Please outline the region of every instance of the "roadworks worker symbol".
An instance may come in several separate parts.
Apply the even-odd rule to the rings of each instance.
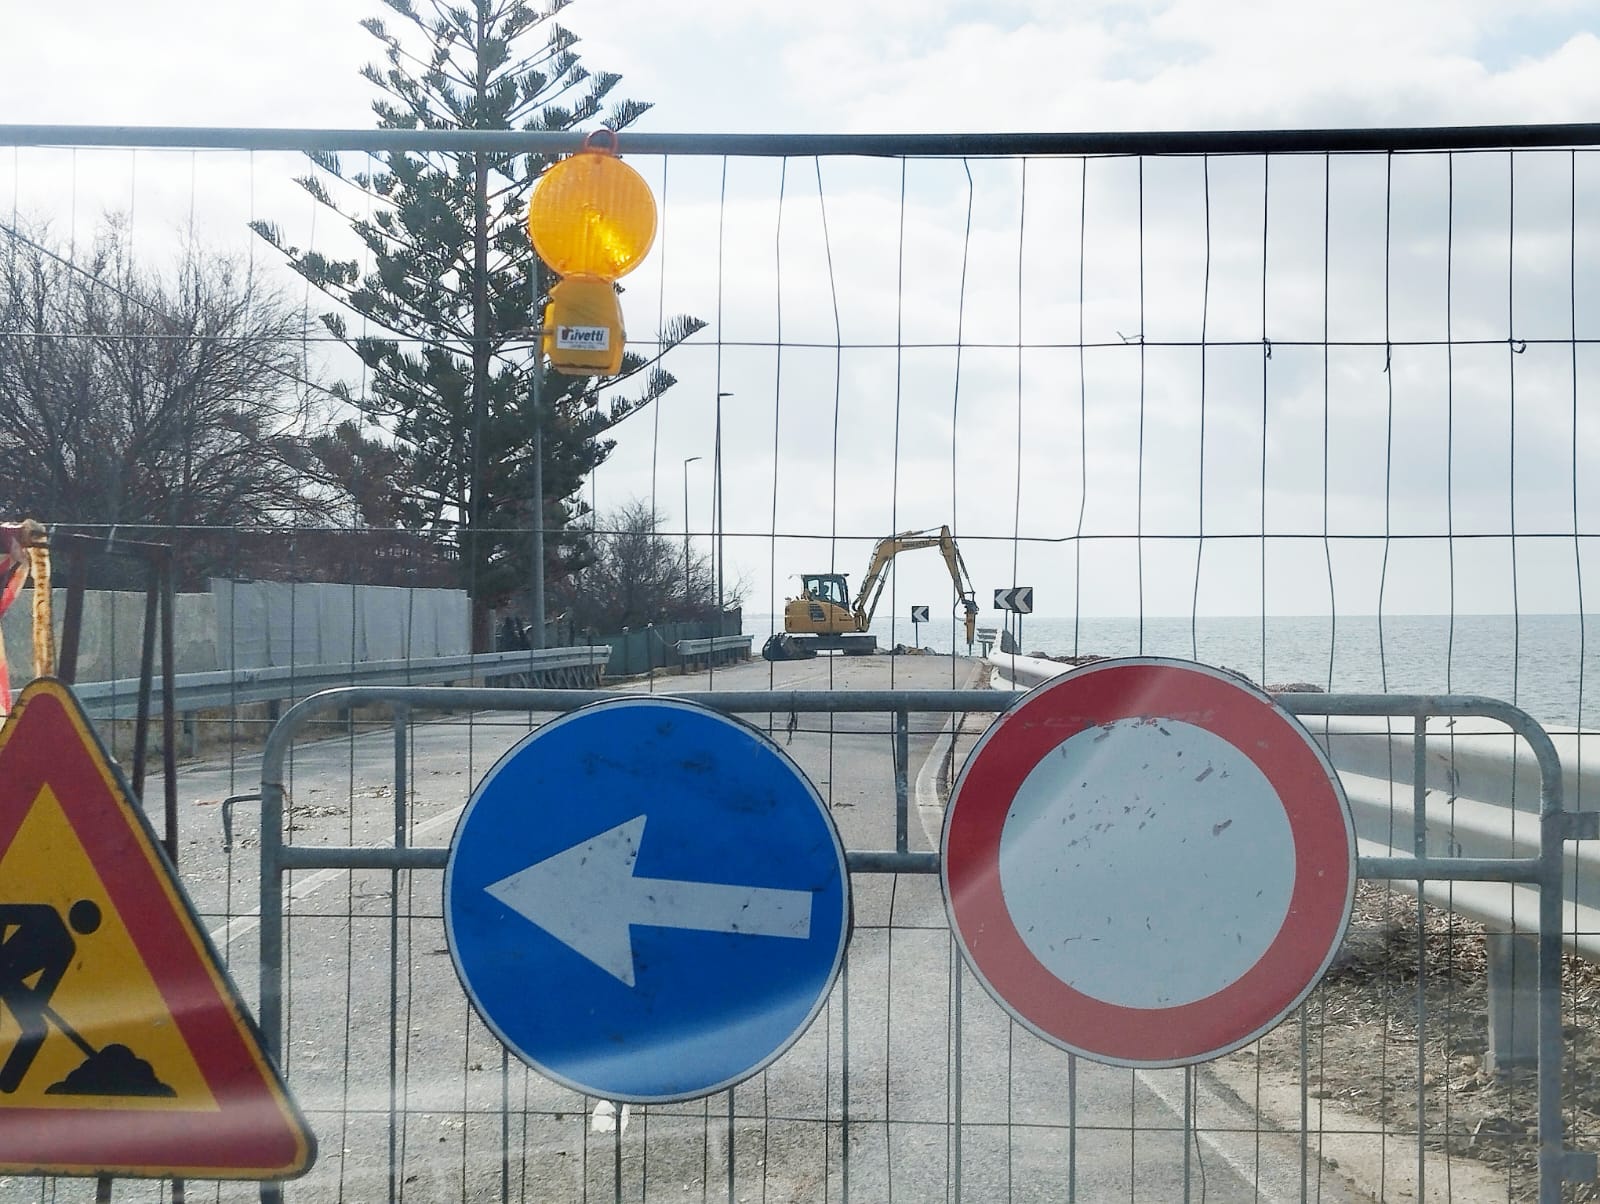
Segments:
[[[0,732],[0,1173],[250,1179],[288,1178],[304,1173],[314,1160],[315,1144],[144,817],[66,685],[44,677],[28,684]]]

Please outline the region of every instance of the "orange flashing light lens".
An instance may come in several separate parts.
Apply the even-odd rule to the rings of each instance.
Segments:
[[[657,221],[656,206],[648,185],[636,171],[604,150],[585,150],[552,166],[538,181],[531,198],[528,216],[528,231],[535,250],[557,275],[595,277],[609,281],[617,279],[637,267],[653,244]]]

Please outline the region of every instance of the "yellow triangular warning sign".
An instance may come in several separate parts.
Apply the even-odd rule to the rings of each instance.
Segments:
[[[44,677],[28,684],[0,732],[0,1172],[251,1179],[294,1177],[308,1169],[316,1155],[314,1138],[297,1110],[146,820],[66,685]]]

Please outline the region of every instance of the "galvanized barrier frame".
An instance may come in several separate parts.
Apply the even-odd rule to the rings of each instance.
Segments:
[[[1544,728],[1521,708],[1477,695],[1295,694],[1280,695],[1277,702],[1297,717],[1352,716],[1413,720],[1415,845],[1411,856],[1359,856],[1358,877],[1379,880],[1493,881],[1533,885],[1539,890],[1537,1064],[1538,1198],[1542,1204],[1559,1204],[1564,1184],[1596,1178],[1596,1154],[1566,1149],[1561,1103],[1563,1054],[1561,1029],[1562,879],[1565,841],[1600,838],[1600,813],[1565,810],[1559,754]],[[614,691],[358,686],[328,690],[300,701],[282,716],[269,735],[262,762],[260,861],[260,1022],[269,1056],[281,1057],[283,1030],[284,884],[290,870],[444,870],[449,848],[408,846],[405,839],[409,775],[406,733],[413,712],[420,709],[557,713],[620,696]],[[1427,854],[1424,824],[1426,722],[1429,717],[1479,717],[1499,722],[1526,741],[1540,769],[1540,838],[1537,856],[1515,858],[1438,857]],[[373,705],[393,707],[395,840],[393,847],[309,846],[284,843],[286,767],[298,731],[326,711]],[[882,712],[892,713],[896,833],[895,849],[846,850],[849,872],[937,874],[940,854],[909,850],[909,717],[911,713],[1003,713],[1024,696],[1024,692],[976,690],[869,690],[865,691],[685,691],[669,695],[731,714],[822,714]],[[1418,1133],[1418,1193],[1425,1181],[1425,1156]],[[391,1152],[398,1110],[391,1094],[389,1119]],[[262,1200],[280,1199],[281,1186],[264,1185]]]

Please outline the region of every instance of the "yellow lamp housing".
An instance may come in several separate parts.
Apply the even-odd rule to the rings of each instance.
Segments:
[[[563,374],[581,376],[614,375],[620,370],[625,342],[625,336],[619,299],[610,281],[594,277],[577,276],[559,280],[552,288],[543,321],[542,348],[552,367]]]
[[[616,280],[638,266],[654,242],[657,220],[656,206],[648,185],[637,172],[610,153],[592,147],[592,139],[583,151],[553,165],[540,178],[531,195],[527,220],[530,239],[539,256],[559,275]]]

